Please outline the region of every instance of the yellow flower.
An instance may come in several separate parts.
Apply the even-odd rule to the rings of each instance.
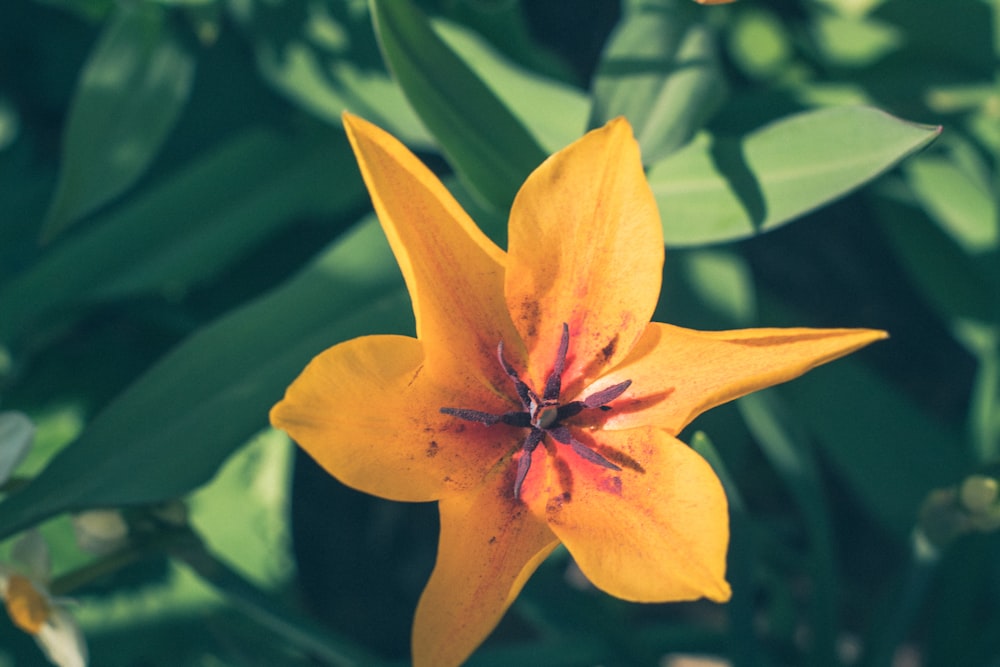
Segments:
[[[705,333],[649,321],[659,297],[664,251],[660,219],[629,124],[618,118],[548,158],[525,182],[511,208],[507,253],[486,237],[433,174],[397,140],[364,120],[345,114],[345,125],[378,216],[407,283],[416,318],[417,337],[380,335],[357,338],[332,347],[314,359],[271,412],[271,422],[288,433],[333,476],[356,489],[397,501],[439,501],[441,531],[436,566],[416,610],[412,650],[416,667],[459,665],[487,637],[539,564],[561,541],[593,585],[612,595],[632,601],[727,600],[731,591],[724,577],[729,515],[721,483],[707,463],[675,436],[701,412],[755,390],[786,380],[886,336],[873,330],[760,329]]]
[[[15,568],[0,562],[0,595],[9,616],[14,625],[33,637],[50,662],[61,667],[84,667],[87,663],[87,647],[76,621],[60,602],[50,597],[47,587],[50,566],[47,546],[39,533],[30,530],[14,544],[13,555],[20,567]]]

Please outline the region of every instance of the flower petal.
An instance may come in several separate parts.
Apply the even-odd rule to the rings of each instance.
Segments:
[[[622,469],[612,470],[592,463],[572,453],[566,446],[556,446],[557,455],[548,459],[546,475],[527,481],[522,496],[534,514],[545,520],[574,557],[581,570],[595,586],[616,597],[639,602],[660,602],[688,600],[704,597],[717,601],[727,601],[731,591],[725,579],[726,552],[729,532],[727,502],[720,482],[708,463],[685,444],[656,428],[640,428],[623,431],[574,432],[577,438]]]
[[[6,610],[13,624],[23,631],[34,636],[38,634],[50,616],[51,608],[47,598],[27,577],[17,574],[8,577],[4,593]]]
[[[530,375],[536,387],[542,386],[555,359],[564,321],[570,327],[570,354],[566,364],[564,395],[570,398],[605,368],[613,367],[627,356],[651,317],[659,296],[664,252],[661,224],[656,204],[642,168],[638,145],[626,120],[618,118],[550,157],[531,174],[516,197],[511,211],[505,291],[509,310],[528,352],[531,363]]]
[[[4,484],[13,472],[29,453],[34,437],[34,425],[26,415],[17,411],[0,412],[0,485]]]
[[[632,380],[631,386],[613,405],[614,409],[603,415],[603,427],[613,429],[625,429],[640,426],[656,426],[676,435],[697,416],[708,409],[758,390],[793,379],[816,367],[845,355],[887,336],[885,331],[862,329],[765,328],[710,332],[698,331],[660,323],[651,323],[628,359],[589,388],[587,392],[594,392],[628,379]]]
[[[441,407],[472,405],[501,412],[511,407],[476,382],[441,387],[424,371],[424,345],[418,340],[401,336],[380,335],[357,338],[332,347],[316,357],[288,389],[284,399],[271,410],[271,424],[287,433],[332,475],[349,486],[385,498],[407,501],[432,501],[448,493],[480,485],[491,467],[520,444],[519,431],[502,425],[489,428],[466,423],[439,412]]]
[[[513,338],[514,332],[503,297],[504,253],[486,237],[431,171],[400,142],[376,126],[350,114],[344,114],[343,120],[376,212],[403,274],[413,303],[418,338],[428,344],[425,350],[428,371],[439,377],[477,377],[505,391],[508,381],[495,360],[495,349],[500,340]]]
[[[64,609],[56,607],[46,623],[35,637],[36,641],[50,662],[61,667],[86,667],[88,660],[87,646],[81,631],[72,615]]]
[[[450,497],[440,501],[441,532],[435,568],[418,604],[413,629],[413,667],[448,667],[460,665],[492,631],[535,569],[557,545],[558,541],[545,523],[536,519],[523,504],[512,497],[513,466],[508,465],[476,494]]]
[[[51,555],[49,547],[41,532],[36,529],[31,529],[22,534],[15,542],[11,551],[11,559],[18,565],[20,570],[30,578],[39,582],[48,582],[51,574]]]

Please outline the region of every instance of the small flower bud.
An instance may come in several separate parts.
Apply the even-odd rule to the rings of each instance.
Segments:
[[[997,501],[1000,496],[1000,485],[996,479],[982,475],[972,475],[964,480],[960,488],[960,497],[962,505],[972,514],[985,514]]]
[[[128,537],[128,527],[120,512],[116,510],[94,510],[81,513],[73,516],[72,521],[77,543],[81,550],[96,555],[104,555],[112,552],[124,545]]]
[[[968,517],[959,506],[956,489],[952,488],[937,489],[928,494],[921,508],[918,521],[918,527],[922,536],[926,538],[934,547],[940,549],[946,546],[960,535],[969,531]]]

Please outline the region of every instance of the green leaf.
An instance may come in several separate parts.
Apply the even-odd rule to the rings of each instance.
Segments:
[[[733,595],[726,607],[729,623],[727,634],[729,641],[729,655],[734,657],[733,666],[738,667],[756,666],[762,663],[761,650],[758,634],[755,630],[755,620],[759,615],[754,602],[759,596],[759,579],[758,572],[759,556],[755,547],[754,527],[743,497],[711,439],[703,431],[697,431],[691,435],[690,446],[710,464],[722,483],[730,509],[730,539],[726,576],[732,587]]]
[[[508,210],[518,189],[531,171],[544,160],[546,154],[523,125],[488,87],[479,78],[435,33],[424,16],[410,0],[372,0],[371,4],[376,30],[386,62],[416,112],[438,141],[458,174],[469,187],[493,207],[502,211]]]
[[[790,68],[794,54],[794,49],[790,35],[780,15],[758,2],[735,15],[727,37],[727,56],[732,59],[734,65],[752,78],[778,79]]]
[[[340,128],[342,112],[349,110],[385,128],[411,146],[433,149],[434,142],[411,108],[402,92],[386,71],[377,48],[371,21],[366,12],[360,12],[344,3],[328,3],[307,8],[301,3],[275,3],[229,4],[228,9],[231,17],[245,33],[254,50],[259,72],[271,86],[303,110]]]
[[[207,326],[172,351],[94,418],[78,439],[63,449],[30,485],[0,503],[0,539],[62,511],[153,502],[181,495],[207,481],[230,453],[266,425],[267,412],[310,359],[331,344],[366,333],[412,331],[413,325],[407,298],[386,242],[376,222],[370,218],[287,284]]]
[[[745,396],[737,401],[737,405],[748,428],[770,464],[786,485],[800,512],[810,543],[809,564],[815,588],[811,596],[811,624],[815,633],[811,643],[812,648],[809,665],[835,665],[840,663],[835,659],[837,575],[833,560],[836,549],[821,477],[806,434],[778,397],[776,392],[765,390]]]
[[[670,249],[665,263],[661,294],[652,320],[672,323],[696,329],[715,330],[732,329],[758,325],[757,308],[757,289],[751,269],[746,259],[731,246],[708,246]]]
[[[725,463],[707,434],[702,431],[697,431],[691,436],[690,446],[709,463],[722,484],[731,509],[735,512],[745,513],[746,506],[741,493]]]
[[[705,135],[650,168],[649,179],[659,204],[667,244],[678,246],[727,242],[770,231],[870,181],[912,153],[924,147],[939,134],[940,128],[908,123],[871,108],[849,107],[812,111],[785,118],[738,139],[713,138]]]
[[[79,219],[124,191],[144,172],[170,131],[188,97],[194,79],[195,59],[175,33],[164,9],[149,3],[121,3],[113,14],[83,70],[70,110],[64,138],[63,154],[58,187],[42,228],[43,239],[51,239]]]
[[[240,134],[142,192],[77,234],[50,248],[34,266],[0,287],[0,343],[11,343],[41,317],[69,317],[74,309],[97,301],[162,291],[179,292],[215,274],[285,223],[303,214],[339,212],[355,206],[365,198],[360,178],[339,179],[338,187],[330,187],[331,174],[348,173],[355,169],[347,141],[339,131],[288,137],[254,128]]]
[[[917,408],[885,382],[852,360],[846,359],[813,371],[795,381],[793,391],[782,392],[793,411],[816,437],[825,459],[830,460],[869,513],[900,538],[907,535],[914,525],[919,507],[929,490],[950,485],[962,478],[972,463],[959,435]]]
[[[978,366],[971,390],[969,413],[969,426],[970,438],[979,465],[992,465],[1000,461],[1000,327],[982,325],[968,321],[957,324],[958,337],[977,358]]]
[[[830,64],[842,67],[858,68],[874,64],[899,47],[903,43],[904,38],[901,31],[891,24],[869,17],[850,17],[820,11],[814,19],[812,29],[816,41],[823,54],[824,60]]]
[[[189,521],[199,534],[208,549],[231,562],[256,585],[276,592],[289,583],[294,575],[294,563],[291,551],[291,530],[287,515],[290,502],[295,445],[282,432],[266,429],[225,461],[211,482],[194,493],[188,501]],[[241,520],[233,522],[233,516],[240,516]]]
[[[437,34],[478,76],[539,142],[546,153],[553,153],[579,138],[586,130],[591,107],[590,99],[583,91],[510,62],[479,34],[459,24],[436,19],[432,24]]]
[[[714,37],[708,26],[700,22],[706,14],[688,0],[661,0],[655,3],[632,2],[624,19],[619,23],[609,41],[598,69],[593,89],[594,101],[593,125],[599,125],[619,115],[625,115],[632,124],[646,163],[657,162],[690,141],[721,101],[725,87],[715,53]]]
[[[315,49],[303,43],[290,43],[283,52],[280,61],[274,49],[258,47],[258,64],[261,72],[270,83],[300,107],[325,120],[339,124],[342,111],[350,110],[384,126],[409,144],[416,144],[430,147],[433,143],[400,91],[386,74],[364,70],[347,61],[327,59]]]
[[[921,211],[882,197],[877,203],[879,223],[896,256],[911,279],[938,313],[947,318],[968,318],[984,322],[1000,322],[1000,294],[995,276],[990,275],[988,267],[962,250],[953,236],[946,233]]]
[[[969,174],[948,158],[940,155],[923,155],[908,163],[905,170],[910,186],[926,211],[953,240],[969,254],[979,254],[997,250],[1000,246],[1000,219],[995,201],[989,190],[989,184]]]

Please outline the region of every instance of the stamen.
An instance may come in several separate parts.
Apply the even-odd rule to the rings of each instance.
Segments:
[[[517,427],[527,427],[531,426],[531,420],[527,413],[519,411],[515,411],[499,414],[488,413],[471,409],[443,407],[439,409],[441,413],[457,417],[461,419],[491,426],[498,423],[502,423]]]
[[[444,407],[440,408],[440,412],[460,419],[490,426],[500,423],[530,430],[522,444],[515,475],[513,494],[515,499],[519,499],[522,486],[530,469],[532,456],[547,433],[558,443],[570,446],[574,453],[587,461],[605,468],[618,471],[622,469],[588,446],[573,438],[571,430],[561,422],[588,409],[611,410],[608,404],[623,394],[631,384],[630,379],[599,391],[583,399],[560,405],[559,400],[569,343],[569,327],[563,322],[562,336],[552,371],[546,381],[544,393],[541,398],[520,377],[515,368],[508,363],[504,356],[504,345],[502,339],[497,345],[497,359],[514,386],[524,410],[495,414],[472,409]]]
[[[556,361],[552,372],[547,380],[543,397],[545,401],[553,401],[558,399],[561,391],[561,377],[564,371],[565,361],[568,349],[569,337],[568,325],[564,322],[561,340],[557,353]]]
[[[541,403],[536,395],[520,378],[517,372],[506,360],[503,355],[504,345],[502,339],[498,344],[497,355],[500,363],[505,372],[514,384],[520,400],[523,406],[527,409],[532,403]]]
[[[587,397],[583,402],[586,408],[591,408],[602,407],[617,398],[628,389],[631,384],[631,380],[627,380],[623,382],[609,387]]]
[[[522,454],[519,460],[514,486],[513,493],[515,499],[519,499],[522,485],[530,468],[532,454],[540,443],[545,432],[539,429],[532,428],[522,446]]]
[[[591,448],[584,444],[573,438],[569,430],[563,426],[548,430],[548,432],[554,439],[563,444],[568,444],[576,454],[590,462],[612,470],[621,471],[620,467],[612,463]]]
[[[443,407],[439,409],[441,413],[451,415],[467,421],[470,421],[484,424],[488,426],[501,422],[502,416],[475,410],[458,408]]]

